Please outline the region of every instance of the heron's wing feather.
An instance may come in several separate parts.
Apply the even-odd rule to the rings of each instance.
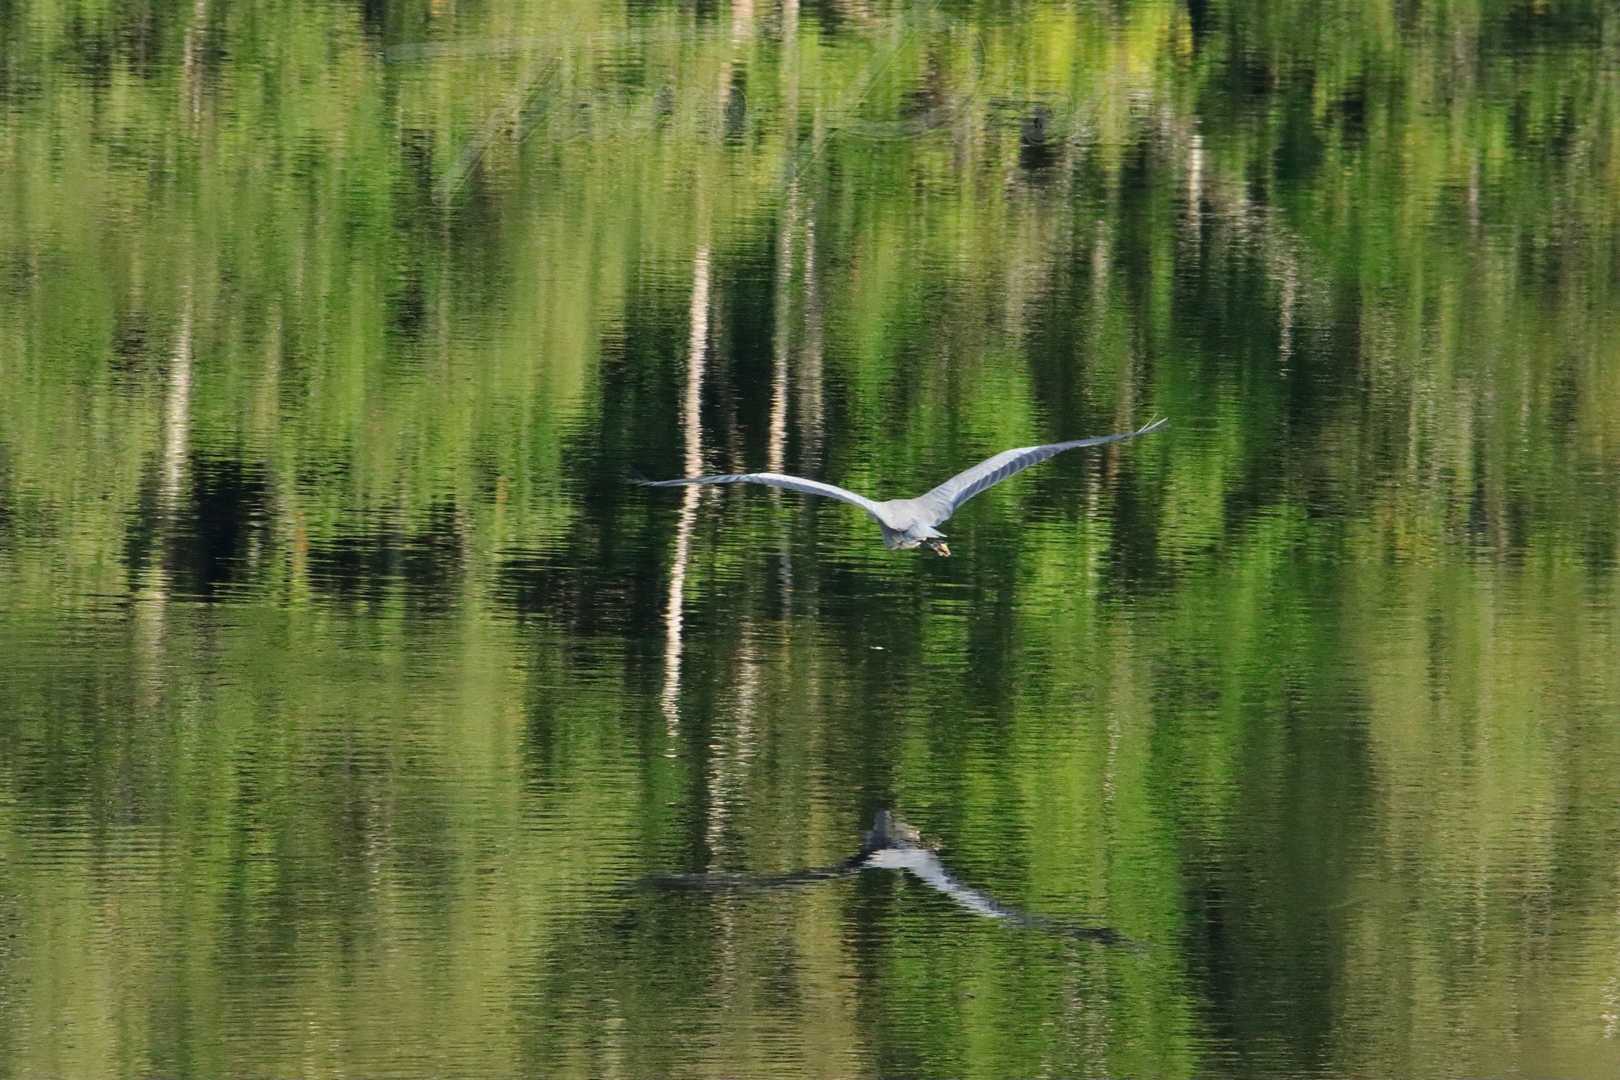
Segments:
[[[1002,452],[954,476],[917,500],[930,503],[943,514],[942,521],[975,495],[1019,472],[1065,451],[1127,440],[1159,430],[1167,424],[1167,419],[1160,419],[1133,431],[1051,444],[1013,449]]]
[[[859,507],[882,522],[883,516],[878,504],[858,494],[832,484],[779,473],[762,472],[739,474],[722,474],[657,481],[636,480],[642,486],[663,487],[694,485],[712,485],[746,483],[775,487],[807,494],[837,499]]]

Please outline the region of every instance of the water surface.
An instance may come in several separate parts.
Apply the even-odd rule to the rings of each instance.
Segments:
[[[1620,198],[1620,16],[1602,2],[963,4],[838,2],[229,5],[0,4],[0,1077],[825,1076],[1007,1077],[1613,1076],[1620,1060]],[[646,491],[626,477],[775,468],[905,497],[1002,448],[1132,428],[1158,414],[1174,426],[1145,440],[1057,458],[977,498],[947,525],[953,558],[891,552],[852,507],[757,489]],[[878,807],[897,808],[965,887],[1032,916],[1112,927],[1144,948],[1114,948],[976,914],[915,876],[877,869],[790,889],[655,889],[649,875],[778,875],[849,858]]]

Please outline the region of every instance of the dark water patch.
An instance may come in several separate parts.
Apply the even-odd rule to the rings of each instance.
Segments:
[[[429,508],[412,525],[401,524],[399,513],[377,513],[366,520],[360,529],[310,542],[308,553],[309,578],[316,593],[350,603],[378,604],[397,599],[403,601],[408,610],[428,616],[446,613],[455,606],[465,557],[464,527],[455,504],[441,503]]]

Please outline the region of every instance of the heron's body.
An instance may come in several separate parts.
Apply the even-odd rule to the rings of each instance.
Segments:
[[[885,546],[890,550],[906,550],[913,549],[932,539],[942,538],[944,534],[938,531],[929,521],[944,519],[934,517],[924,499],[900,499],[876,503],[873,515],[877,520],[883,535]]]
[[[815,480],[772,472],[699,476],[660,481],[640,481],[647,486],[713,485],[740,483],[752,483],[838,499],[861,508],[878,522],[887,549],[903,550],[926,546],[943,557],[950,552],[938,527],[972,496],[1045,459],[1068,450],[1128,440],[1161,429],[1168,421],[1160,419],[1134,431],[1004,451],[956,475],[920,497],[877,502],[842,487]]]

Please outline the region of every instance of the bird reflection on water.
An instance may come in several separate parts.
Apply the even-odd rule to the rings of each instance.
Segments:
[[[645,879],[645,884],[656,888],[724,891],[799,886],[844,878],[868,869],[903,870],[974,915],[1007,922],[1012,925],[1103,944],[1142,947],[1110,927],[1075,924],[1062,919],[1020,911],[958,881],[941,862],[936,852],[923,843],[920,832],[887,809],[878,810],[872,827],[864,836],[861,851],[840,863],[774,875],[757,875],[734,873],[658,874]]]

